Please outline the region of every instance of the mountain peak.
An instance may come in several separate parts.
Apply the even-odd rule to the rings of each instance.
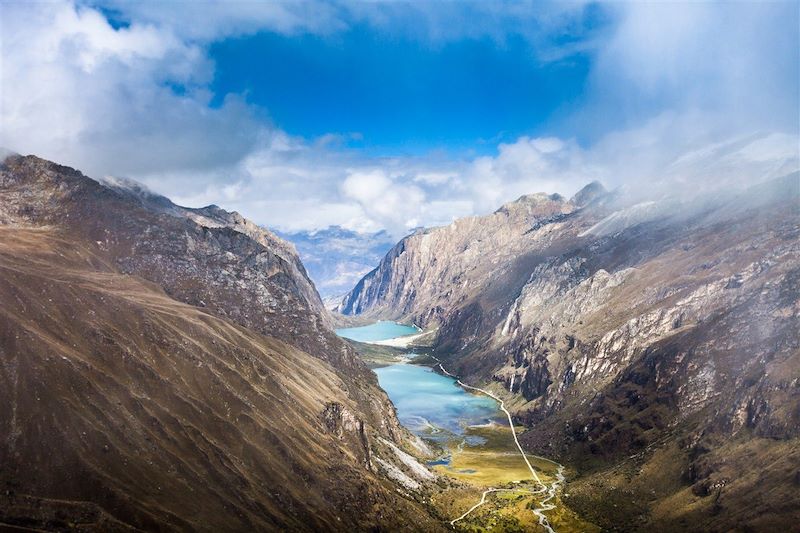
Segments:
[[[570,202],[578,207],[584,207],[601,196],[605,195],[607,191],[603,185],[599,181],[595,180],[585,186],[570,199]]]
[[[518,199],[510,203],[517,203],[538,204],[547,201],[563,201],[564,199],[561,195],[557,193],[549,194],[542,192],[537,193],[521,195]]]
[[[502,205],[496,212],[505,214],[511,216],[516,214],[525,216],[538,213],[543,208],[547,210],[555,204],[561,204],[565,203],[564,197],[557,193],[549,194],[540,191],[539,193],[527,194],[521,196],[515,200]]]

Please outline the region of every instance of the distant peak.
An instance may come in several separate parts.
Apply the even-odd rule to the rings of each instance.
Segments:
[[[495,211],[497,213],[503,213],[510,216],[512,213],[523,214],[529,213],[533,210],[539,209],[540,207],[551,206],[555,203],[560,204],[564,203],[566,199],[557,193],[549,194],[542,192],[523,195],[515,200],[505,204]]]
[[[542,192],[537,193],[521,195],[518,199],[510,203],[540,203],[547,200],[554,201],[563,201],[563,197],[557,193],[549,194]]]
[[[571,203],[579,207],[587,205],[599,197],[604,195],[608,192],[603,185],[598,181],[595,180],[585,186],[569,200]]]

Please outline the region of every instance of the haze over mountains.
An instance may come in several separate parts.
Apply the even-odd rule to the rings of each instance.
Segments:
[[[35,157],[11,155],[0,168],[0,271],[2,378],[2,412],[0,524],[41,529],[344,530],[441,530],[446,520],[426,499],[437,493],[436,477],[420,463],[432,451],[398,423],[393,407],[353,348],[332,333],[333,323],[293,246],[235,213],[212,206],[189,210],[126,180],[96,182],[73,170]],[[341,314],[414,323],[432,332],[432,353],[465,380],[499,395],[527,430],[519,439],[529,451],[556,458],[574,471],[561,501],[584,520],[606,529],[714,531],[783,529],[799,519],[800,405],[800,175],[795,173],[743,190],[685,200],[677,197],[639,203],[592,182],[569,200],[557,194],[528,194],[490,214],[416,232],[397,243],[339,304]],[[323,240],[361,238],[335,229]]]
[[[386,231],[370,233],[361,233],[337,226],[331,226],[321,230],[297,232],[284,232],[276,231],[275,233],[294,244],[307,270],[317,289],[324,300],[335,297],[340,297],[350,290],[361,277],[372,269],[396,242]]]

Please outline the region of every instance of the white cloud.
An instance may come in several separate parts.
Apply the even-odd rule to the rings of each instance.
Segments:
[[[796,32],[773,31],[797,21],[797,13],[783,5],[771,6],[695,4],[676,6],[625,4],[611,7],[616,23],[603,40],[594,34],[587,38],[581,24],[584,5],[534,7],[530,5],[462,4],[327,4],[210,2],[195,10],[180,3],[120,3],[114,6],[131,24],[115,29],[98,10],[64,1],[48,3],[1,4],[2,78],[0,101],[0,145],[74,166],[92,175],[114,174],[134,178],[186,205],[218,204],[239,211],[258,222],[291,231],[337,224],[363,232],[387,228],[397,237],[415,225],[445,224],[458,217],[489,212],[523,194],[541,191],[570,194],[595,178],[611,186],[642,183],[651,192],[680,185],[733,186],[786,173],[798,167]],[[493,38],[500,43],[510,35],[528,35],[539,59],[559,60],[578,50],[589,50],[594,60],[585,110],[567,116],[560,130],[592,132],[588,142],[562,136],[526,136],[499,145],[494,155],[466,158],[432,155],[386,158],[366,157],[342,141],[359,135],[331,133],[314,140],[295,137],[264,120],[267,110],[253,108],[241,95],[228,95],[221,106],[212,106],[208,85],[214,72],[205,47],[215,39],[267,29],[287,34],[335,32],[354,23],[366,23],[390,31],[419,31],[422,38],[437,43],[458,38]],[[545,40],[553,34],[583,36],[561,47]],[[479,13],[478,24],[465,15]]]
[[[456,176],[450,173],[444,172],[423,172],[416,174],[413,178],[415,182],[420,182],[427,185],[442,185],[456,179]]]
[[[538,138],[522,137],[513,143],[499,144],[497,157],[482,157],[475,160],[465,169],[465,186],[471,190],[478,209],[483,212],[494,209],[505,202],[525,194],[544,191],[568,193],[576,190],[591,180],[600,178],[584,160],[584,151],[575,141],[552,138]]]
[[[387,194],[392,186],[392,181],[380,170],[370,170],[372,171],[362,172],[357,171],[352,173],[346,178],[342,184],[342,189],[345,195],[362,203],[368,203],[378,201]]]
[[[351,171],[342,184],[342,190],[345,196],[354,200],[359,204],[366,216],[391,229],[396,232],[402,229],[408,230],[418,225],[419,216],[426,202],[426,196],[422,189],[406,180],[390,178],[384,169],[371,169]]]
[[[669,111],[675,116],[703,114],[703,121],[698,126],[719,136],[765,129],[790,130],[797,134],[799,106],[798,91],[800,68],[797,51],[800,47],[800,14],[794,2],[715,2],[657,3],[627,2],[608,6],[614,14],[615,26],[602,46],[597,49],[588,87],[590,96],[583,111],[576,114],[574,124],[590,129],[596,124],[617,123],[619,129],[628,129]]]
[[[209,107],[210,96],[204,88],[211,75],[211,65],[202,50],[179,39],[169,30],[138,24],[116,30],[95,10],[77,7],[67,1],[37,4],[2,4],[2,83],[0,144],[77,166],[94,175],[112,172],[137,177],[152,172],[166,172],[179,169],[203,171],[236,163],[251,150],[264,127],[255,120],[251,109],[238,97],[230,96],[219,109]]]
[[[126,20],[142,21],[171,29],[185,39],[192,41],[210,41],[230,36],[246,35],[265,29],[284,34],[311,33],[324,34],[345,28],[347,24],[344,6],[320,0],[309,0],[286,2],[273,1],[267,2],[244,1],[232,2],[220,0],[205,0],[199,7],[182,2],[131,2],[127,0],[112,0],[104,3]]]

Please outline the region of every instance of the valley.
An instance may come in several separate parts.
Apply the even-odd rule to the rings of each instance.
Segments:
[[[755,1],[311,0],[0,0],[0,533],[800,533],[800,0]]]
[[[470,390],[496,399],[518,430],[518,453],[547,457],[564,465],[569,488],[560,492],[555,508],[544,512],[556,530],[556,513],[572,513],[603,530],[757,531],[783,527],[800,518],[797,484],[800,447],[800,286],[800,223],[800,176],[796,172],[742,189],[687,197],[678,192],[647,203],[592,182],[570,199],[545,193],[525,195],[485,216],[461,218],[446,226],[421,229],[402,239],[342,300],[336,309],[347,318],[392,320],[425,328],[424,341],[379,341],[423,354],[415,362],[438,368]],[[461,520],[476,519],[500,501],[516,501],[522,493],[504,490],[499,472],[488,474],[489,455],[469,452],[451,456],[456,478],[477,479],[483,470],[486,483],[466,501],[448,501],[450,521],[482,502]],[[518,512],[514,521],[495,527],[512,530],[525,520]],[[781,496],[768,496],[759,479],[770,479],[768,493]],[[522,470],[509,464],[505,473]]]
[[[335,313],[327,310],[292,245],[237,214],[212,206],[189,209],[128,183],[95,181],[72,169],[32,156],[11,155],[0,170],[0,398],[9,408],[0,412],[0,527],[54,530],[228,530],[555,531],[650,530],[725,531],[740,523],[756,531],[786,525],[797,516],[800,368],[798,328],[800,268],[797,174],[768,182],[745,193],[723,195],[665,214],[630,217],[626,201],[592,183],[572,199],[542,194],[524,196],[487,216],[418,231],[401,241],[343,299]]]
[[[580,518],[561,501],[565,480],[563,473],[566,467],[546,458],[525,454],[515,434],[523,428],[516,428],[501,399],[490,392],[463,383],[445,369],[440,360],[432,355],[420,355],[409,350],[401,362],[375,368],[379,383],[396,406],[400,422],[438,451],[439,455],[427,464],[436,472],[454,480],[456,484],[433,494],[430,498],[456,529],[513,531],[518,529],[536,531],[600,531],[597,527]],[[375,344],[391,340],[412,339],[419,335],[418,329],[389,321],[380,321],[365,326],[339,329],[336,333],[345,338]]]

